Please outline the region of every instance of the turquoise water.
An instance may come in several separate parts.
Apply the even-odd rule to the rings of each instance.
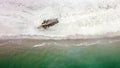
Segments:
[[[58,46],[54,45],[44,46],[38,47],[26,46],[28,44],[24,44],[24,46],[15,46],[17,45],[11,46],[1,46],[0,49],[0,68],[120,68],[120,44],[118,43],[111,43],[107,44],[95,44],[91,46]],[[12,43],[11,45],[13,45]]]

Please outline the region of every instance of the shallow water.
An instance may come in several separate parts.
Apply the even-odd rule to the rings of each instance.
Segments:
[[[23,41],[23,40],[16,42],[5,40],[0,42],[1,43],[5,42],[6,44],[1,44],[0,49],[0,68],[120,68],[120,53],[119,55],[120,49],[120,43],[118,42],[111,43],[99,44],[94,44],[90,46],[76,46],[75,44],[68,46],[63,46],[66,44],[62,43],[61,45],[51,44],[37,47],[33,47],[34,45],[44,41],[28,40],[24,42]],[[46,41],[49,42],[51,41]],[[7,41],[8,43],[6,43]]]

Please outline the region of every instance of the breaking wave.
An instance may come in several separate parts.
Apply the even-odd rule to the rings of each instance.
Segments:
[[[6,36],[31,36],[35,37],[34,36],[38,37],[39,36],[45,38],[43,37],[47,37],[54,38],[52,37],[61,38],[82,38],[97,37],[116,36],[120,35],[120,0],[18,0],[1,0],[0,3],[0,35],[1,37]],[[57,18],[59,19],[59,23],[56,25],[45,30],[41,29],[37,29],[37,28],[44,19],[50,19],[53,18]]]

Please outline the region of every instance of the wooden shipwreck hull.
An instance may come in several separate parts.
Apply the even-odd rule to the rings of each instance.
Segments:
[[[52,19],[44,20],[42,24],[41,22],[41,25],[37,28],[42,28],[46,29],[60,22],[58,20],[57,18],[54,19]]]

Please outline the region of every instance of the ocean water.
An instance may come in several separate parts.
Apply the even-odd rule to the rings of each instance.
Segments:
[[[120,1],[118,0],[77,0],[36,0],[0,0],[0,35],[1,37],[6,36],[19,36],[23,35],[28,36],[40,36],[62,38],[70,38],[74,39],[79,38],[98,37],[114,36],[119,35],[119,31],[120,25],[119,23],[120,19],[120,13],[119,15],[120,9]],[[54,18],[58,18],[60,23],[46,30],[41,29],[37,29],[37,27],[41,24],[44,19],[51,19]]]
[[[64,46],[67,45],[61,41],[53,41],[57,43],[55,44],[53,44],[51,40],[46,41],[36,40],[4,40],[6,41],[1,41],[0,46],[0,68],[120,68],[120,53],[119,55],[120,49],[120,42],[108,43],[91,44],[90,46],[85,46],[88,44],[83,44],[83,46],[78,46],[77,44],[71,44],[70,42],[68,46]],[[52,44],[47,44],[43,46],[42,45],[40,46],[35,47],[34,45],[39,44],[44,42],[50,43]],[[58,46],[58,42],[62,44],[60,44]],[[75,43],[75,41],[71,41],[73,42]],[[69,42],[68,40],[67,43]]]

